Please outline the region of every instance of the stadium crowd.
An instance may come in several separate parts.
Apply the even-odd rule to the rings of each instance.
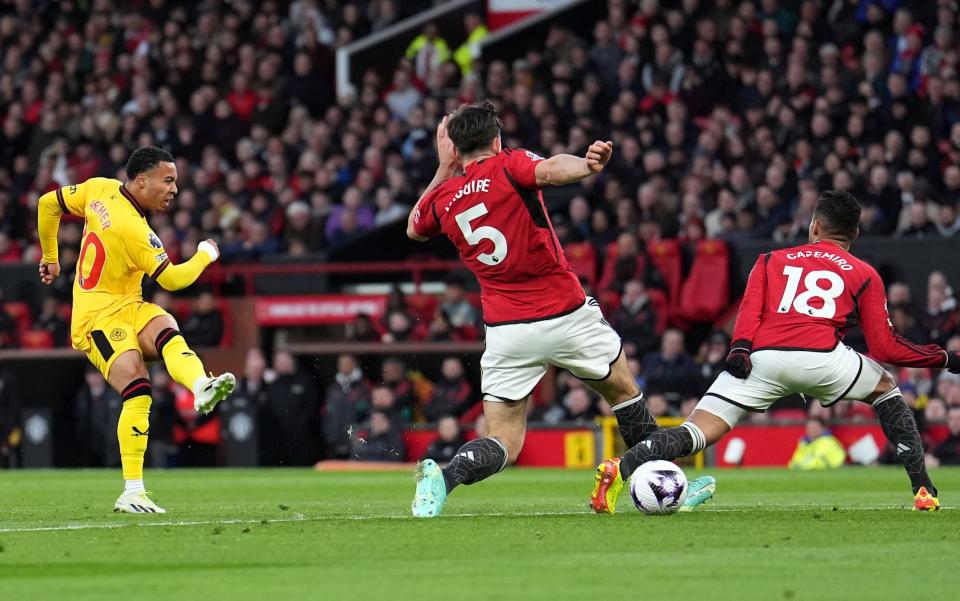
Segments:
[[[135,146],[155,143],[176,156],[180,191],[172,212],[150,218],[173,261],[191,255],[199,239],[217,238],[226,262],[249,262],[269,256],[300,256],[343,247],[385,223],[403,219],[434,172],[433,131],[442,116],[463,103],[491,97],[502,113],[504,143],[543,154],[580,153],[596,136],[615,140],[614,161],[604,173],[547,199],[562,243],[594,246],[600,274],[611,245],[642,256],[656,239],[803,240],[819,189],[851,189],[864,204],[862,235],[908,238],[952,237],[960,233],[960,51],[956,43],[960,11],[952,0],[805,0],[794,2],[771,0],[609,0],[589,39],[578,37],[560,23],[515,61],[463,62],[436,28],[426,27],[387,79],[369,70],[351,97],[336,98],[333,91],[333,51],[430,4],[403,0],[136,2],[31,2],[20,0],[0,4],[0,262],[37,262],[36,199],[48,190],[99,175],[122,178],[123,162]],[[728,340],[713,334],[691,355],[680,330],[658,328],[648,292],[664,285],[654,266],[646,270],[592,283],[615,290],[621,299],[612,320],[630,347],[631,367],[662,414],[684,413],[694,392],[655,384],[715,376]],[[960,345],[956,299],[943,277],[929,284],[925,303],[898,285],[891,286],[891,316],[898,330],[915,340]],[[348,333],[353,340],[459,339],[477,337],[478,310],[460,297],[457,308],[422,317],[398,305],[384,323],[355,323]],[[438,407],[432,394],[387,401],[389,385],[369,388],[369,406],[354,421],[381,414],[376,430],[385,437],[399,423],[463,413],[454,368],[445,362],[436,389],[445,391]],[[558,397],[536,408],[547,422],[590,418],[604,409],[575,379],[562,380]],[[902,375],[916,386],[917,412],[960,406],[960,383],[912,370]],[[67,300],[82,227],[75,221],[63,227],[60,302]],[[323,398],[324,420],[363,377],[344,366]],[[55,302],[44,301],[34,325],[62,344],[66,318]],[[0,344],[16,346],[15,318],[0,311]],[[212,306],[197,307],[199,335],[209,334]],[[457,40],[478,33],[481,24],[468,14]],[[348,454],[352,440],[339,440],[333,454]],[[270,373],[284,374],[291,368],[276,359]]]
[[[208,235],[222,240],[225,261],[243,261],[274,254],[302,254],[342,245],[381,223],[402,217],[433,173],[432,131],[442,115],[463,103],[491,97],[503,112],[505,144],[545,154],[581,153],[590,139],[609,136],[617,143],[614,163],[604,177],[585,180],[567,206],[554,206],[564,239],[607,243],[624,230],[638,236],[802,239],[818,188],[853,189],[865,204],[864,235],[953,236],[960,230],[960,89],[956,40],[959,12],[954,2],[720,0],[675,2],[610,0],[590,39],[579,39],[561,25],[553,26],[542,47],[532,47],[516,61],[458,65],[439,31],[419,37],[388,80],[367,71],[353,98],[334,98],[331,54],[342,45],[425,3],[370,2],[139,2],[121,6],[98,0],[85,12],[78,3],[8,2],[0,18],[0,47],[5,51],[0,84],[0,182],[0,261],[36,260],[37,246],[31,235],[36,198],[46,190],[97,175],[116,176],[133,146],[152,143],[170,149],[178,160],[181,192],[174,212],[154,218],[154,227],[175,259]],[[480,25],[471,14],[457,36],[465,36]],[[422,61],[425,52],[448,60]]]

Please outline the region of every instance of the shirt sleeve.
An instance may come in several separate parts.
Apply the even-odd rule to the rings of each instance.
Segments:
[[[41,196],[38,202],[38,236],[43,253],[43,262],[48,263],[54,263],[58,261],[58,234],[61,217],[65,214],[84,217],[88,188],[94,185],[94,180],[89,180],[83,183],[56,189]]]
[[[874,271],[865,282],[859,292],[858,308],[861,320],[860,324],[866,340],[870,356],[880,361],[898,366],[944,368],[948,359],[944,350],[935,345],[918,345],[904,338],[896,333],[889,319],[886,294],[880,276]]]
[[[506,166],[509,176],[516,185],[522,188],[537,188],[535,171],[538,163],[544,160],[543,158],[533,152],[521,149],[506,149]]]
[[[125,239],[127,252],[132,266],[155,279],[166,269],[170,266],[170,261],[161,240],[147,225],[139,226],[132,228],[132,233]]]
[[[55,192],[56,198],[63,214],[70,214],[76,216],[84,216],[89,191],[95,186],[99,184],[102,178],[93,178],[82,183],[57,189]]]
[[[430,238],[437,236],[441,233],[441,229],[435,203],[440,188],[438,187],[432,191],[420,201],[415,209],[413,223],[413,227],[416,234],[423,237]]]
[[[766,274],[766,265],[770,255],[768,253],[760,255],[750,273],[744,294],[739,308],[734,331],[732,347],[743,345],[749,347],[760,325],[766,294],[767,281]]]

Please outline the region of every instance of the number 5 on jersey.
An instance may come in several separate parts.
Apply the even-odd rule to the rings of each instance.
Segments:
[[[501,231],[491,226],[482,226],[472,229],[471,222],[488,213],[485,203],[480,203],[456,215],[455,219],[467,242],[472,246],[479,244],[483,240],[490,240],[494,246],[492,253],[482,253],[476,256],[477,260],[489,266],[499,265],[506,256],[508,251],[507,240]]]

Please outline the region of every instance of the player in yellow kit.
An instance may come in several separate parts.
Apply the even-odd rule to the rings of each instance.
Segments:
[[[147,274],[167,290],[180,290],[195,282],[204,269],[220,256],[214,240],[201,241],[193,258],[174,266],[146,219],[146,210],[164,212],[177,192],[177,169],[170,154],[156,147],[140,147],[128,158],[126,184],[109,178],[95,178],[42,195],[38,208],[38,231],[44,255],[38,269],[43,283],[50,284],[59,276],[57,237],[62,214],[81,216],[85,223],[73,292],[72,342],[102,373],[110,385],[121,394],[124,403],[117,428],[125,487],[113,510],[136,513],[166,513],[150,499],[143,485],[143,462],[149,431],[149,412],[152,391],[145,362],[163,360],[172,378],[195,393],[195,410],[208,413],[235,388],[235,377],[229,372],[217,377],[207,376],[202,363],[185,342],[173,317],[160,307],[142,300],[141,280]]]

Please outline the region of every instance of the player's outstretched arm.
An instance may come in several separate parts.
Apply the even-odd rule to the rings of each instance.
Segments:
[[[560,186],[577,182],[593,174],[600,173],[610,160],[613,150],[613,142],[596,140],[588,149],[584,157],[578,157],[566,154],[557,155],[538,163],[535,170],[536,182],[539,188],[547,185]]]
[[[57,196],[59,190],[45,193],[40,198],[38,204],[38,236],[41,246],[43,255],[38,269],[42,283],[50,285],[60,274],[60,268],[58,260],[58,237],[59,227],[63,210]]]
[[[187,261],[177,265],[173,265],[167,260],[158,267],[151,276],[165,289],[169,291],[174,291],[182,289],[194,283],[207,266],[216,261],[219,256],[219,250],[215,241],[210,239],[199,242],[197,253]]]
[[[418,241],[427,241],[430,237],[417,232],[417,217],[420,213],[425,198],[436,188],[447,180],[455,176],[460,167],[460,160],[455,146],[447,133],[447,123],[449,116],[445,116],[438,126],[436,138],[439,164],[436,174],[416,203],[408,216],[407,233],[409,238]]]
[[[918,345],[897,334],[890,321],[887,309],[887,300],[883,283],[879,275],[874,272],[865,284],[859,298],[858,306],[861,318],[860,323],[868,348],[869,355],[878,361],[898,366],[960,369],[957,359],[951,362],[949,353],[936,345]]]

